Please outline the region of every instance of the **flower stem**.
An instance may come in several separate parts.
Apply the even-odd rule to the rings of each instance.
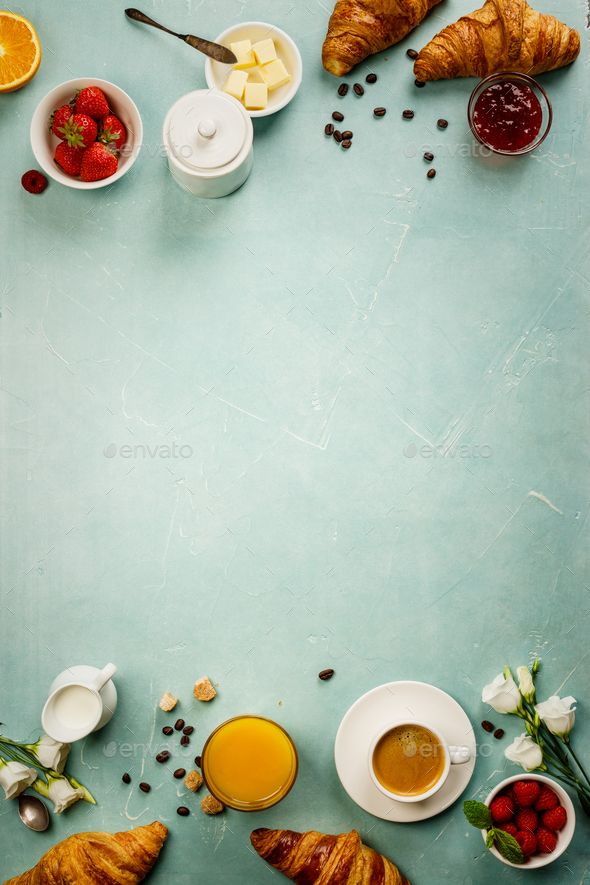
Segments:
[[[589,786],[590,786],[590,779],[583,766],[574,751],[568,739],[565,742],[566,749],[568,750]]]

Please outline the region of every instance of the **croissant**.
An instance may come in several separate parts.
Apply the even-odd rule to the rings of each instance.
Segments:
[[[261,857],[287,877],[300,885],[411,885],[391,861],[363,844],[357,831],[337,835],[326,835],[313,831],[302,833],[286,830],[272,830],[263,828],[252,831],[251,838],[253,847]]]
[[[342,76],[370,55],[386,49],[403,39],[408,34],[423,20],[431,8],[441,0],[338,0],[329,21],[328,30],[323,46],[322,57],[324,68],[335,76]]]
[[[483,7],[461,18],[438,33],[420,52],[415,62],[414,71],[417,80],[426,81],[459,77],[483,77],[500,71],[514,71],[534,75],[568,65],[576,59],[580,50],[580,34],[550,15],[541,13],[531,8],[525,0],[486,0]]]
[[[134,885],[144,880],[155,864],[168,833],[167,828],[158,821],[149,825],[113,835],[100,832],[92,832],[73,835],[54,846],[40,860],[35,867],[19,876],[6,881],[4,885],[99,885]]]

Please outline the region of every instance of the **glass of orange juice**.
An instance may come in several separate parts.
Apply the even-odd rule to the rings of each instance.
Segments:
[[[228,807],[242,811],[255,811],[269,808],[283,799],[290,791],[297,777],[298,767],[297,750],[291,738],[283,728],[272,720],[256,715],[243,715],[231,719],[219,725],[207,739],[202,754],[201,766],[204,779],[211,794]]]

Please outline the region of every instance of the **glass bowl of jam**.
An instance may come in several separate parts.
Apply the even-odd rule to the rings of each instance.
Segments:
[[[552,120],[552,110],[550,101],[544,89],[537,81],[525,74],[513,72],[503,72],[489,76],[478,83],[471,95],[468,106],[468,117],[471,130],[478,141],[497,154],[508,155],[520,155],[532,151],[542,143],[550,131]]]

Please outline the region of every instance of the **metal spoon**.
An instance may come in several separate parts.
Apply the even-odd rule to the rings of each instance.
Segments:
[[[154,27],[179,38],[192,47],[218,61],[225,64],[235,64],[238,60],[233,52],[220,44],[189,34],[183,35],[170,30],[135,8],[127,8],[124,13],[131,19]]]
[[[49,813],[44,803],[36,797],[22,794],[19,796],[18,809],[19,815],[23,823],[29,828],[38,832],[43,832],[49,827],[50,819]]]

